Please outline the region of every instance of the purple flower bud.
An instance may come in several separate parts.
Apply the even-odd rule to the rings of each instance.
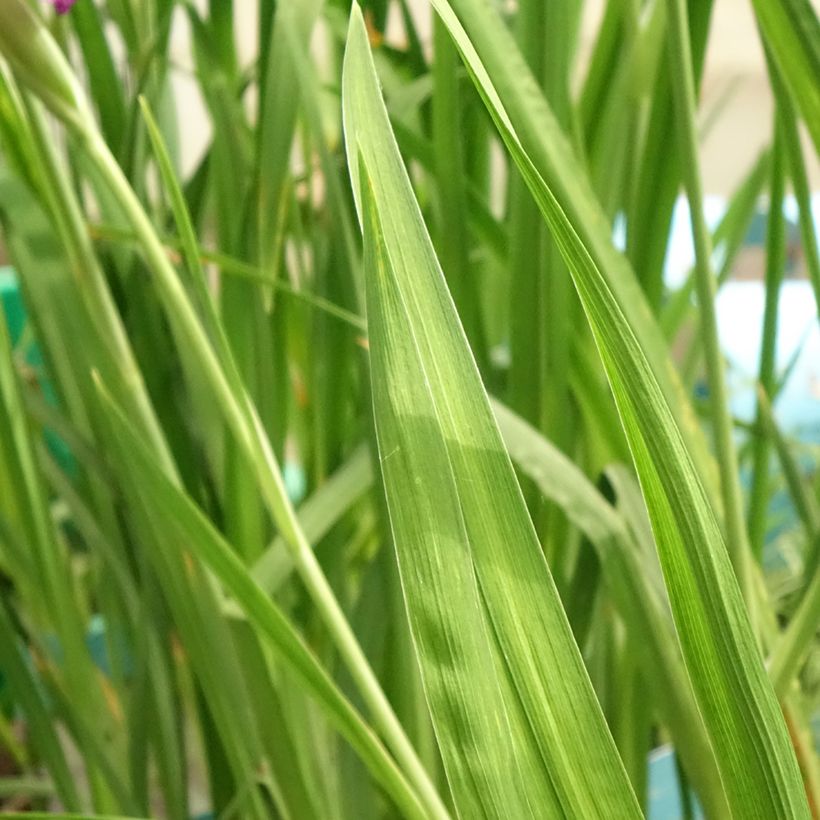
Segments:
[[[52,3],[58,15],[59,14],[63,14],[69,11],[74,4],[75,4],[76,0],[51,0]]]

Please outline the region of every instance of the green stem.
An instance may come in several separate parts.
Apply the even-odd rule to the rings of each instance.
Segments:
[[[70,262],[77,288],[95,324],[98,338],[106,345],[107,353],[117,363],[111,372],[119,375],[122,399],[127,398],[127,406],[132,408],[142,430],[151,440],[166,469],[174,470],[172,458],[153,409],[140,371],[91,243],[80,206],[62,168],[40,105],[26,93],[24,98],[29,115],[32,134],[40,161],[39,168],[43,176],[42,193],[56,224]]]
[[[384,738],[432,817],[447,818],[448,812],[393,711],[305,537],[286,492],[281,471],[267,436],[227,349],[216,352],[211,345],[158,236],[116,161],[94,125],[84,122],[78,132],[86,152],[118,201],[139,240],[170,319],[200,365],[229,428],[254,469],[265,503],[292,553],[295,565],[337,648]]]
[[[758,198],[770,173],[771,152],[766,148],[760,155],[747,176],[738,188],[721,220],[712,235],[713,246],[721,257],[721,263],[717,275],[717,289],[721,287],[727,279],[757,209]],[[691,299],[695,286],[695,273],[693,267],[687,274],[686,280],[680,288],[672,294],[663,308],[660,317],[661,326],[668,340],[673,341],[681,327],[691,314]],[[691,347],[698,347],[700,335],[695,332]]]
[[[685,0],[667,0],[672,82],[679,121],[683,178],[688,197],[696,261],[695,269],[698,299],[701,316],[701,331],[705,353],[711,415],[719,470],[728,550],[748,606],[751,602],[749,553],[731,418],[728,408],[728,396],[717,328],[715,304],[716,284],[711,260],[712,254],[711,241],[703,210],[703,194],[699,168],[695,88]]]
[[[801,147],[794,104],[773,61],[769,59],[769,70],[779,110],[783,144],[787,161],[788,169],[798,206],[800,231],[807,272],[813,289],[820,317],[820,259],[813,221],[809,183]]]
[[[765,279],[765,304],[758,381],[763,391],[768,395],[774,394],[775,370],[775,351],[777,338],[779,294],[785,266],[785,222],[783,214],[783,202],[785,187],[785,160],[782,142],[782,131],[776,113],[767,237],[767,249]],[[753,469],[749,503],[748,522],[749,542],[754,555],[759,559],[762,553],[765,536],[769,491],[769,469],[770,441],[765,429],[762,410],[758,401],[753,450]]]
[[[462,140],[463,135],[461,126],[460,61],[444,24],[437,17],[434,21],[434,38],[435,58],[432,65],[434,88],[432,99],[432,129],[436,182],[439,201],[439,225],[437,250],[448,284],[473,351],[483,372],[487,372],[487,361],[479,295],[480,282],[476,280],[475,269],[470,263],[467,224],[463,217],[468,207]]]
[[[337,319],[366,335],[367,324],[362,316],[310,291],[292,286],[282,278],[274,278],[262,270],[259,266],[248,263],[224,253],[208,250],[197,243],[196,252],[200,261],[212,263],[219,267],[221,274],[238,278],[268,286],[311,307]],[[107,224],[92,223],[87,226],[93,239],[112,243],[127,242],[136,242],[138,238],[134,231],[124,229]],[[183,245],[180,236],[163,236],[161,240],[169,253],[181,251]]]
[[[511,406],[527,420],[540,429],[544,411],[544,400],[547,394],[543,380],[545,372],[545,286],[545,231],[540,214],[523,179],[515,172],[511,177],[508,198],[509,272],[510,316],[515,317],[509,328],[511,360],[510,364],[508,400]],[[546,4],[538,0],[523,0],[518,5],[515,23],[516,38],[522,54],[535,78],[540,82],[544,73],[544,56]]]
[[[786,630],[772,652],[769,663],[769,675],[778,698],[783,698],[814,640],[820,618],[820,566],[814,572],[811,582],[804,595]]]
[[[782,471],[788,487],[792,502],[806,532],[806,554],[804,560],[804,587],[808,584],[818,567],[818,559],[820,551],[820,514],[815,497],[809,492],[799,466],[789,448],[789,444],[776,423],[768,395],[758,386],[758,406],[765,431],[774,444],[777,451]]]
[[[789,686],[814,639],[820,616],[820,564],[816,561],[818,539],[820,539],[820,520],[813,497],[807,491],[795,460],[790,452],[786,441],[777,426],[766,393],[758,387],[758,403],[761,421],[767,433],[775,443],[793,502],[806,531],[807,548],[806,569],[807,583],[797,609],[784,632],[770,654],[769,667],[770,678],[778,696],[782,699],[788,691]]]

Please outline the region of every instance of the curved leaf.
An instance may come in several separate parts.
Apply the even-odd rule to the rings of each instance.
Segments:
[[[732,810],[739,816],[806,817],[809,811],[795,756],[779,706],[766,674],[717,520],[670,403],[632,321],[579,234],[524,149],[482,61],[455,15],[446,8],[443,16],[519,170],[524,175],[570,269],[593,332],[613,390],[647,504],[686,665],[712,742]]]

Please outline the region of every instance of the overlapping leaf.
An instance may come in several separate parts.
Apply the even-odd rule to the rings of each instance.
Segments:
[[[591,326],[616,399],[651,518],[669,596],[690,677],[713,744],[732,810],[739,816],[808,817],[808,809],[797,764],[780,709],[766,675],[716,518],[666,395],[633,326],[591,254],[521,144],[485,66],[458,19],[444,3],[438,5],[513,158],[527,182],[569,266]]]
[[[426,816],[410,787],[375,735],[330,679],[281,611],[257,584],[230,546],[179,488],[175,486],[129,426],[118,408],[110,403],[111,415],[109,420],[117,447],[116,458],[122,479],[132,504],[157,525],[166,537],[170,536],[188,551],[206,564],[234,596],[238,605],[288,668],[323,708],[329,719],[349,741],[406,816],[420,818]]]

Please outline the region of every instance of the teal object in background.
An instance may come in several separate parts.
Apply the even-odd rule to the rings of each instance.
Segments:
[[[287,493],[292,503],[297,504],[303,500],[306,494],[307,484],[305,473],[300,464],[292,460],[288,460],[284,463],[283,470],[283,478]]]
[[[32,333],[27,341],[23,340],[26,329],[27,317],[25,305],[14,270],[10,267],[0,267],[0,302],[13,349],[22,356],[26,364],[39,374],[38,384],[46,401],[53,406],[57,406],[57,397],[52,386],[44,376],[44,361],[40,350]],[[64,441],[48,430],[44,434],[49,450],[68,476],[76,476],[77,465]],[[26,346],[22,349],[18,349],[21,344]]]
[[[675,753],[672,747],[666,746],[654,750],[649,756],[648,799],[647,814],[648,820],[681,820],[685,816],[677,771],[677,765]],[[692,802],[692,816],[697,820],[703,819],[703,814],[693,797]]]
[[[17,345],[25,325],[25,310],[15,275],[11,267],[0,267],[0,299],[10,335],[12,346]]]

